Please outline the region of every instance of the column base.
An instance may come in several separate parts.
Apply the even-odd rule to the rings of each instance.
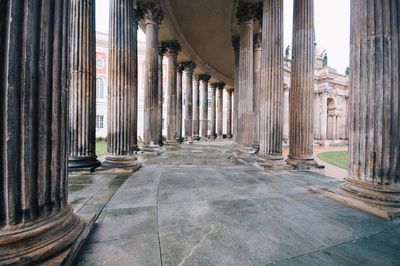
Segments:
[[[145,144],[141,150],[142,151],[145,153],[149,153],[159,155],[162,153],[163,153],[164,149],[161,146],[157,145]]]
[[[228,139],[232,139],[233,137],[233,135],[229,134],[227,134],[226,137]]]
[[[223,135],[217,135],[216,140],[223,140],[223,138],[224,140]]]
[[[100,166],[101,164],[99,160],[97,160],[97,156],[92,156],[94,157],[69,157],[68,164],[68,169],[70,172],[79,171],[85,171],[94,172],[96,168]]]
[[[0,231],[0,265],[35,265],[39,264],[52,265],[70,265],[73,261],[84,241],[88,235],[94,223],[94,215],[84,216],[74,214],[72,208],[68,207],[60,212],[53,215],[26,225],[13,228],[8,228]]]
[[[293,166],[287,164],[284,157],[282,156],[270,156],[266,155],[268,156],[259,156],[254,165],[257,168],[265,171],[268,170],[293,170]]]
[[[198,135],[194,135],[193,140],[199,141],[200,140],[200,136]]]
[[[141,167],[141,163],[137,160],[137,157],[131,156],[107,156],[104,161],[102,165],[102,168],[107,169],[120,169],[129,171],[133,172],[137,170]]]
[[[188,144],[192,144],[193,142],[193,138],[191,137],[185,137],[184,143]]]
[[[322,165],[319,165],[312,156],[307,158],[305,157],[301,158],[292,156],[289,155],[286,161],[287,163],[287,164],[291,165],[297,170],[308,170],[312,167],[319,168],[317,169],[321,169],[326,168]]]
[[[211,140],[215,140],[216,139],[216,135],[210,135],[208,138]]]

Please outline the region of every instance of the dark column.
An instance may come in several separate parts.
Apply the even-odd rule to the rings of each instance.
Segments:
[[[199,78],[196,74],[193,79],[193,138],[196,140],[200,140],[200,102],[199,83]]]
[[[165,47],[168,49],[166,54],[168,58],[168,79],[167,102],[167,144],[176,144],[177,138],[178,138],[177,133],[176,126],[177,120],[176,116],[177,108],[177,55],[181,49],[180,44],[176,41],[171,41],[167,42],[164,42]]]
[[[201,74],[203,75],[199,75],[199,79],[200,85],[199,84],[200,96],[200,121],[201,139],[205,140],[208,139],[208,81],[209,81],[211,77],[207,74]]]
[[[36,265],[40,262],[52,264],[48,260],[62,253],[64,257],[71,255],[69,247],[76,247],[76,243],[83,231],[85,224],[81,217],[74,213],[68,203],[67,172],[68,99],[69,51],[68,29],[70,24],[69,7],[76,9],[80,1],[72,1],[62,0],[43,3],[42,1],[6,0],[0,3],[0,131],[2,137],[0,144],[0,265]]]
[[[259,153],[260,159],[281,164],[283,163],[282,149],[283,133],[283,97],[284,93],[283,66],[284,61],[283,54],[283,0],[264,0],[263,5],[262,47],[261,70],[261,79],[260,104],[260,148]]]
[[[96,79],[95,58],[96,54],[95,25],[95,5],[94,0],[77,1],[72,1],[71,20],[71,62],[69,106],[69,170],[80,170],[87,169],[92,171],[100,165],[96,155],[95,148],[96,142],[95,138],[96,112]]]
[[[233,137],[237,144],[238,142],[238,111],[239,85],[239,80],[238,82],[239,76],[239,61],[240,41],[240,37],[235,35],[232,39],[232,44],[234,49],[235,59],[234,85],[233,96]]]
[[[349,149],[348,164],[349,168],[348,175],[342,189],[350,195],[370,204],[377,205],[379,209],[389,210],[388,218],[394,218],[399,215],[400,199],[400,107],[399,103],[400,95],[399,75],[400,71],[399,42],[400,1],[396,0],[390,1],[381,1],[375,0],[369,1],[353,0],[351,4],[351,53],[350,57],[351,67],[351,82],[352,86],[349,99]],[[391,210],[390,207],[396,207]],[[392,210],[395,214],[391,214]]]
[[[226,93],[226,108],[227,112],[226,127],[226,137],[228,138],[232,138],[232,97],[233,89],[231,88],[227,88],[225,89]]]
[[[210,129],[209,127],[210,133],[209,135],[211,140],[216,138],[216,97],[217,83],[213,83],[209,88],[209,92],[211,95],[210,118],[209,116],[210,124]]]
[[[185,117],[184,122],[185,128],[185,132],[184,136],[186,140],[191,141],[193,140],[193,125],[192,127],[193,121],[193,72],[196,67],[196,66],[193,62],[189,61],[187,62],[183,62],[182,64],[184,72],[184,84],[185,98],[184,100],[186,105],[185,112]],[[197,96],[198,98],[198,93]]]
[[[313,154],[313,146],[314,136],[313,132],[314,126],[314,59],[314,43],[315,39],[314,26],[314,0],[298,0],[294,1],[293,24],[292,56],[291,67],[292,65],[290,98],[290,117],[289,140],[289,150],[288,163],[295,165],[308,165],[313,166],[317,164],[314,159]]]
[[[129,167],[135,170],[140,166],[135,157],[132,156],[137,148],[137,141],[136,137],[137,133],[136,123],[137,119],[137,52],[136,15],[134,10],[133,1],[125,0],[111,0],[110,5],[109,55],[108,66],[109,71],[108,86],[108,137],[108,151],[111,155],[107,157],[103,164],[107,167]]]
[[[160,134],[159,112],[160,108],[159,93],[159,85],[158,81],[159,75],[158,73],[159,69],[159,45],[158,36],[159,26],[164,16],[164,14],[159,5],[155,3],[141,5],[141,9],[144,15],[144,20],[146,36],[146,42],[145,57],[146,55],[145,70],[144,97],[144,132],[143,139],[145,148],[146,147],[156,144],[156,145],[160,144]]]
[[[238,79],[239,83],[238,104],[238,144],[243,147],[251,147],[254,143],[254,128],[255,122],[254,103],[253,54],[253,35],[254,21],[256,17],[256,12],[258,5],[251,3],[239,2],[238,10],[236,15],[238,19],[240,35],[239,67],[239,75]]]
[[[216,129],[217,137],[218,139],[222,139],[223,135],[223,91],[225,84],[223,83],[219,83],[216,89],[216,104],[217,130]]]
[[[163,84],[163,58],[167,50],[164,44],[165,43],[161,43],[159,47],[158,64],[158,69],[159,67],[158,74],[158,121],[159,125],[158,130],[158,145],[161,146],[163,145],[163,137],[162,133],[163,129],[163,93],[164,89]]]
[[[182,142],[182,129],[183,117],[182,110],[183,110],[182,106],[182,102],[183,86],[182,87],[183,79],[183,67],[180,63],[177,68],[177,76],[176,105],[176,138],[178,142]]]

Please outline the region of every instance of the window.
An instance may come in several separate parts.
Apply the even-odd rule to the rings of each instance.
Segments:
[[[104,125],[104,116],[102,115],[96,115],[96,128],[101,129],[103,129]]]
[[[104,67],[104,60],[102,58],[98,58],[96,61],[96,68],[99,69],[103,69]]]
[[[101,78],[97,78],[96,81],[96,98],[99,99],[103,99],[104,97],[104,88],[105,84],[103,79]]]

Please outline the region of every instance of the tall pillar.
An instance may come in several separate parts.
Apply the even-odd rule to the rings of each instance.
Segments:
[[[156,144],[160,144],[160,132],[159,113],[160,109],[159,102],[159,81],[158,83],[159,75],[159,43],[158,36],[159,26],[165,15],[158,4],[153,2],[140,6],[144,16],[143,22],[144,21],[146,37],[145,58],[145,71],[144,94],[144,119],[143,128],[144,132],[143,137],[144,146],[147,147]]]
[[[95,58],[96,54],[95,43],[95,2],[92,0],[78,1],[74,0],[72,3],[71,18],[71,63],[69,105],[69,170],[87,169],[92,171],[100,165],[95,152],[96,139],[95,135],[96,115],[96,81]]]
[[[186,105],[185,112],[185,116],[184,125],[185,131],[184,136],[186,140],[191,141],[193,140],[193,72],[196,67],[196,66],[193,62],[189,61],[187,62],[183,62],[182,64],[184,72],[184,84],[185,98],[184,100]]]
[[[163,145],[163,115],[163,93],[164,89],[163,78],[163,58],[166,52],[166,48],[164,44],[165,43],[161,43],[159,47],[158,54],[158,120],[159,126],[158,130],[159,130],[158,134],[158,138],[159,140],[158,145],[161,146]]]
[[[108,137],[107,135],[108,145],[107,149],[110,154],[106,159],[103,165],[107,167],[131,167],[135,170],[140,166],[135,157],[132,156],[137,148],[137,87],[137,39],[136,30],[131,29],[136,27],[136,17],[132,1],[124,0],[112,0],[110,3],[109,56],[108,63],[109,74],[108,83]]]
[[[234,81],[233,102],[233,136],[234,140],[238,143],[238,108],[239,88],[239,60],[240,42],[240,38],[239,36],[236,36],[232,37],[232,45],[234,49],[235,62]]]
[[[219,83],[217,86],[216,91],[216,108],[217,124],[217,128],[216,132],[217,134],[217,138],[222,139],[223,135],[223,91],[225,84],[223,83]]]
[[[233,90],[234,89],[225,87],[226,93],[226,107],[227,113],[226,118],[227,116],[226,123],[226,137],[228,138],[232,138],[232,96]]]
[[[209,81],[211,77],[207,74],[202,74],[198,76],[200,85],[199,84],[200,98],[200,121],[201,139],[206,140],[208,137],[208,81]]]
[[[178,142],[182,142],[182,133],[183,113],[182,103],[183,85],[183,67],[181,63],[177,67],[177,82],[176,111],[176,138]]]
[[[321,114],[320,115],[321,120],[320,123],[320,131],[321,135],[320,135],[322,140],[326,140],[327,138],[327,125],[328,117],[327,98],[327,94],[326,92],[322,92],[320,95]]]
[[[349,134],[348,176],[341,188],[350,195],[363,201],[377,205],[381,208],[388,210],[386,207],[396,207],[397,217],[399,213],[400,201],[400,111],[399,99],[400,91],[399,75],[400,71],[399,41],[400,1],[396,0],[390,1],[369,1],[353,0],[351,4],[351,36],[350,46],[351,80],[352,88],[350,92],[348,113],[350,117]],[[388,218],[395,218],[391,213],[389,209]]]
[[[284,85],[283,89],[284,93],[284,97],[283,102],[284,100],[283,107],[283,140],[287,142],[288,140],[289,142],[289,87]]]
[[[168,79],[167,102],[167,137],[166,135],[167,144],[176,144],[178,139],[176,126],[177,120],[177,56],[181,49],[180,45],[178,41],[169,41],[164,43],[168,53],[166,53],[168,60]]]
[[[216,92],[218,85],[217,83],[213,83],[209,88],[209,92],[211,95],[210,118],[209,116],[210,124],[210,139],[215,139],[216,137]]]
[[[68,123],[69,44],[68,29],[70,24],[69,7],[76,11],[81,1],[58,0],[46,5],[40,1],[14,0],[7,0],[0,2],[0,130],[2,138],[0,144],[0,265],[36,265],[40,262],[52,264],[56,263],[48,260],[62,253],[64,258],[71,255],[69,247],[76,247],[86,224],[81,217],[74,213],[68,202],[67,171],[68,152],[67,147]]]
[[[254,129],[254,138],[253,145],[258,146],[260,145],[260,141],[259,136],[260,132],[260,107],[261,85],[261,58],[262,54],[261,50],[262,40],[262,32],[258,32],[254,34],[253,41],[254,45],[253,50],[253,67],[254,71],[253,78],[254,96],[253,94],[254,114],[255,118]]]
[[[260,145],[259,156],[263,159],[279,162],[283,160],[282,152],[283,130],[283,102],[284,90],[283,69],[284,65],[283,50],[283,0],[264,0],[263,5],[262,47],[261,72],[261,86],[262,90],[260,94]]]
[[[199,77],[200,76],[196,75],[193,78],[193,127],[193,138],[196,140],[200,140],[200,104],[199,81]]]
[[[238,101],[238,144],[244,147],[251,147],[254,143],[254,129],[255,121],[254,104],[253,55],[253,35],[254,21],[256,17],[257,5],[252,3],[240,2],[236,15],[239,23],[240,39],[239,66],[239,71],[238,84],[239,88]]]
[[[315,39],[314,24],[314,0],[299,0],[294,1],[293,24],[292,55],[291,89],[290,92],[290,134],[288,163],[294,165],[306,165],[313,166],[317,165],[313,156],[314,130],[314,114],[313,110],[314,106],[313,102],[314,96],[314,57],[315,51],[314,43]]]

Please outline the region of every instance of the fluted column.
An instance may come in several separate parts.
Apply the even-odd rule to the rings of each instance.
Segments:
[[[238,143],[238,111],[239,85],[239,60],[240,42],[240,38],[239,36],[235,36],[233,37],[232,38],[232,45],[234,49],[235,64],[234,79],[233,103],[233,125],[232,130],[233,128],[233,137],[236,143]]]
[[[258,146],[260,145],[260,107],[261,85],[261,59],[262,53],[261,49],[262,39],[262,32],[258,32],[254,34],[253,45],[254,43],[253,50],[253,70],[254,68],[253,81],[254,93],[253,97],[254,111],[254,118],[255,116],[254,125],[254,138],[253,145]]]
[[[209,86],[209,91],[211,98],[210,115],[209,119],[210,123],[210,129],[209,127],[210,133],[209,135],[211,140],[216,138],[216,97],[217,83],[214,83]]]
[[[68,204],[67,169],[68,153],[67,146],[68,124],[68,111],[69,43],[68,29],[70,24],[69,7],[76,8],[80,3],[75,1],[59,0],[46,5],[40,1],[6,0],[0,2],[0,131],[2,137],[0,144],[0,265],[37,265],[39,261],[43,263],[65,251],[65,256],[71,255],[67,249],[78,239],[85,225],[81,217],[75,214]]]
[[[226,88],[225,86],[226,96],[226,109],[227,113],[226,114],[226,137],[228,138],[232,138],[232,97],[233,89],[231,88]]]
[[[251,147],[254,143],[254,132],[255,118],[254,107],[253,60],[253,35],[254,21],[256,17],[256,11],[257,5],[252,3],[240,2],[236,15],[238,19],[240,35],[239,69],[238,86],[239,86],[238,101],[238,144],[244,147]]]
[[[159,77],[159,44],[158,37],[159,25],[163,19],[164,14],[160,6],[156,3],[150,3],[148,4],[144,4],[141,8],[144,15],[144,20],[146,37],[145,58],[145,71],[144,94],[144,121],[143,128],[144,132],[143,137],[144,146],[147,146],[161,143],[160,134],[159,112],[160,108],[159,103],[159,85],[158,81]]]
[[[177,67],[177,86],[176,107],[176,138],[178,142],[182,142],[182,134],[183,114],[182,102],[183,86],[183,67],[180,63]]]
[[[207,74],[202,74],[200,75],[199,76],[199,80],[200,86],[199,84],[200,96],[200,122],[201,138],[205,140],[208,138],[208,82],[211,77]]]
[[[177,64],[177,56],[181,49],[180,44],[176,41],[170,41],[164,43],[167,50],[166,55],[168,59],[168,78],[167,101],[167,137],[166,135],[167,144],[176,144],[177,138],[178,138],[177,133],[176,125],[177,121]]]
[[[261,74],[260,113],[260,145],[259,156],[266,159],[273,160],[282,160],[283,122],[283,96],[284,91],[283,74],[283,66],[284,60],[282,50],[283,52],[283,0],[264,0],[263,5],[262,45]]]
[[[193,62],[189,61],[187,62],[183,62],[182,65],[184,72],[184,84],[185,98],[184,100],[186,104],[185,112],[184,129],[185,131],[184,136],[186,140],[191,141],[193,138],[193,72],[196,67],[196,66]]]
[[[399,40],[400,0],[382,1],[374,0],[370,1],[354,0],[351,3],[351,31],[350,74],[352,87],[350,91],[349,108],[350,123],[349,128],[349,152],[348,159],[349,172],[342,189],[365,202],[376,204],[382,207],[397,207],[397,213],[400,206],[400,112],[399,102],[400,90],[399,75],[400,71]],[[389,214],[389,218],[395,218]]]
[[[166,48],[164,44],[165,43],[161,43],[159,47],[158,62],[158,69],[159,67],[158,74],[158,120],[159,126],[158,131],[159,129],[158,136],[158,144],[159,146],[163,145],[163,133],[162,135],[163,127],[163,89],[164,91],[163,84],[163,58],[166,52]]]
[[[217,138],[222,139],[223,135],[223,90],[225,85],[224,83],[220,83],[217,85],[216,92],[216,106],[217,128],[216,132],[217,134]]]
[[[193,79],[193,137],[196,141],[200,139],[200,102],[199,83],[199,78],[196,74]]]
[[[69,105],[69,170],[88,169],[92,171],[101,164],[96,158],[95,146],[96,142],[95,138],[96,110],[96,86],[95,57],[95,2],[91,0],[78,1],[74,0],[71,6],[71,63]]]
[[[283,89],[284,93],[283,104],[283,139],[284,141],[288,141],[289,139],[289,87],[284,85]]]
[[[290,99],[290,111],[289,148],[288,163],[295,165],[316,165],[313,155],[314,130],[314,114],[313,110],[314,90],[314,43],[315,39],[314,26],[314,0],[298,0],[294,1],[293,24],[292,55],[292,63]]]
[[[106,159],[103,165],[110,167],[132,167],[135,169],[140,166],[132,155],[137,148],[137,87],[137,52],[136,17],[133,4],[133,1],[125,0],[110,0],[109,48],[108,71],[109,69],[108,87],[108,145],[107,149],[110,154]]]

